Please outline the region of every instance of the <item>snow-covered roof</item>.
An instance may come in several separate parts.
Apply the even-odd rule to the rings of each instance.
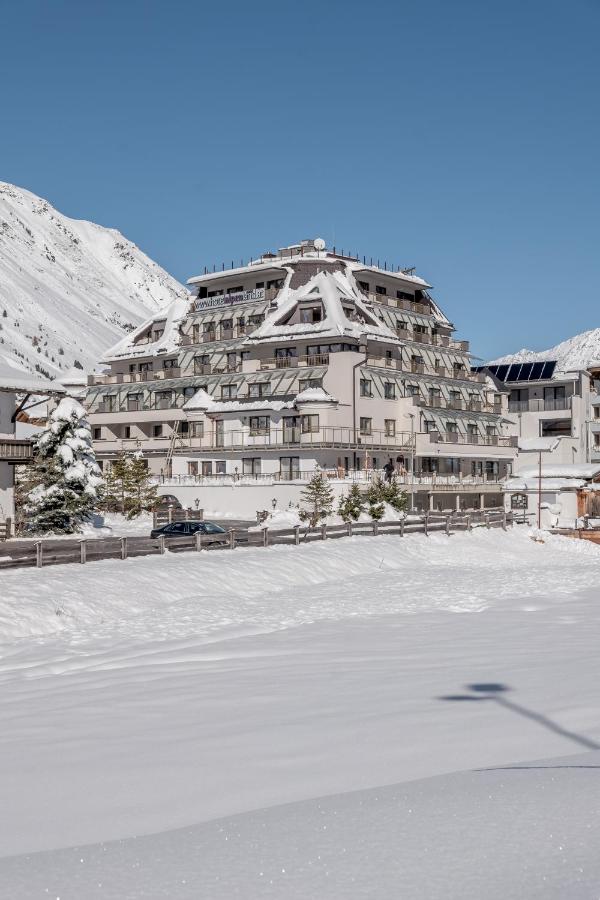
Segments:
[[[298,394],[295,399],[295,403],[308,403],[312,402],[327,403],[338,403],[338,400],[326,392],[323,388],[317,387],[311,387],[305,389]]]
[[[560,439],[556,437],[546,437],[526,438],[518,437],[518,449],[523,452],[531,452],[535,451],[540,452],[552,452],[557,448],[560,442]]]
[[[204,388],[200,388],[196,392],[184,405],[182,409],[189,411],[204,411],[210,409],[214,406],[216,401],[214,399]]]
[[[600,476],[600,464],[596,463],[584,464],[570,464],[542,465],[542,479],[550,479],[554,478],[565,479],[581,479],[588,480]],[[539,470],[537,466],[525,467],[520,471],[519,476],[524,479],[537,479],[539,474]]]
[[[61,384],[38,375],[33,374],[18,366],[12,360],[5,356],[0,356],[0,391],[22,392],[42,394],[52,393],[64,395],[65,391]]]
[[[546,478],[542,477],[541,486],[543,492],[565,490],[575,490],[584,487],[586,483],[585,479],[570,478]],[[514,477],[506,481],[504,487],[505,491],[539,491],[538,479]]]
[[[187,412],[204,412],[208,415],[238,412],[249,412],[257,409],[279,411],[293,408],[293,401],[282,401],[257,398],[250,398],[246,400],[219,401],[214,399],[205,389],[201,388],[184,404],[183,409]]]
[[[191,297],[179,298],[168,307],[156,313],[106,352],[102,358],[102,362],[109,362],[124,358],[154,356],[175,352],[179,346],[179,325],[187,313]],[[136,340],[144,335],[151,328],[153,324],[160,321],[165,323],[163,333],[158,340],[148,343],[136,344]]]
[[[264,321],[247,339],[248,344],[280,341],[306,335],[318,341],[352,338],[358,341],[368,338],[384,340],[389,343],[402,343],[394,331],[377,318],[349,273],[335,272],[318,272],[305,284],[296,289],[290,289],[291,272],[289,272],[278,299],[277,308],[268,313]],[[285,324],[299,304],[308,301],[321,302],[323,309],[323,319],[317,322]],[[349,319],[343,307],[344,299],[352,306],[354,317]]]

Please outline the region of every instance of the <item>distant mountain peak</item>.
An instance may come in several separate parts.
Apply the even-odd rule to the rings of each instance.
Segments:
[[[557,370],[562,372],[583,369],[596,364],[600,365],[600,328],[595,328],[572,337],[547,350],[541,351],[532,351],[523,349],[513,354],[491,361],[495,364],[553,360],[557,361]]]
[[[0,352],[28,372],[36,371],[50,378],[59,378],[78,362],[86,370],[91,370],[106,350],[144,320],[176,299],[189,296],[187,290],[117,230],[86,221],[72,219],[58,212],[49,202],[26,190],[0,180]]]

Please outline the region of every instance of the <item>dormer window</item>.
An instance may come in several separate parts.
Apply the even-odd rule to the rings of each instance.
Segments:
[[[322,321],[322,308],[319,306],[314,306],[300,309],[300,323],[314,323]]]
[[[384,286],[380,285],[376,285],[376,293],[379,295],[383,296],[387,295],[387,288]]]
[[[153,332],[153,341],[158,341],[164,334],[164,329],[155,329]]]

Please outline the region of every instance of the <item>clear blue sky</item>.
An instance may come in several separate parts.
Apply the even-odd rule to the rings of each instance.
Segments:
[[[0,177],[42,195],[67,214],[118,228],[182,281],[216,261],[244,258],[307,237],[320,236],[342,248],[417,268],[436,287],[434,295],[480,355],[487,358],[525,346],[542,348],[584,329],[600,326],[599,166],[600,10],[599,0],[505,0],[501,3],[440,0],[384,2],[195,2],[191,0],[3,2],[2,11]]]

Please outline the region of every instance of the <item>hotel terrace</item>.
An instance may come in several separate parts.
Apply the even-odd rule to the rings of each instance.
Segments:
[[[153,473],[166,475],[271,477],[288,480],[306,477],[318,466],[340,475],[380,468],[391,459],[398,471],[463,480],[496,481],[508,473],[516,450],[508,417],[508,392],[486,372],[472,371],[468,341],[455,339],[453,326],[430,294],[431,286],[408,269],[395,271],[328,249],[319,238],[281,249],[240,267],[204,273],[189,279],[191,294],[128,335],[104,357],[107,374],[90,376],[87,398],[98,459],[111,460],[120,450],[140,450]]]

